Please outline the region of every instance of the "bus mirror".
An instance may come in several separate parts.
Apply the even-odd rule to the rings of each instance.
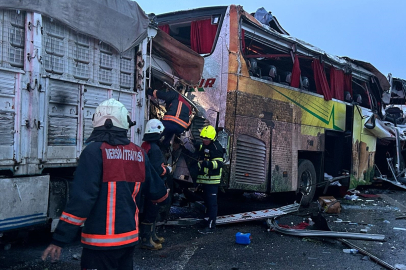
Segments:
[[[375,127],[375,116],[373,113],[368,120],[367,120],[365,124],[364,123],[365,128],[370,129],[374,129]]]

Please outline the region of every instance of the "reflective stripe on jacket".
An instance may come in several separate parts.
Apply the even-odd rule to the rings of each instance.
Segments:
[[[199,162],[199,172],[197,178],[197,183],[204,184],[219,184],[221,181],[223,162],[224,149],[216,139],[207,146],[203,144],[200,145],[198,153],[199,155],[199,159],[208,161],[206,166],[201,166]],[[206,148],[210,152],[205,153]]]
[[[83,224],[81,240],[84,247],[92,249],[115,249],[135,245],[138,240],[138,209],[136,200],[142,189],[148,194],[150,200],[158,202],[163,201],[167,198],[167,190],[159,176],[152,167],[144,151],[138,146],[134,144],[112,146],[106,143],[94,142],[86,146],[81,155],[70,190],[69,200],[53,236],[53,243],[59,246],[73,241]]]
[[[165,100],[167,113],[166,111],[165,116],[164,114],[163,120],[172,121],[176,123],[186,129],[190,125],[189,121],[189,117],[191,113],[191,109],[190,104],[188,104],[183,97],[174,91],[168,91],[170,92],[154,90],[154,97]]]

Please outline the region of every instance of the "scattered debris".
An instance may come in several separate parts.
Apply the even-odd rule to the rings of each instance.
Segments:
[[[310,227],[310,224],[305,222],[302,222],[297,225],[292,226],[286,225],[279,225],[280,227],[290,229],[304,229],[308,227],[309,225]]]
[[[283,228],[279,226],[275,219],[269,219],[267,222],[268,225],[276,231],[284,234],[297,236],[301,236],[306,237],[304,236],[320,237],[343,238],[363,240],[384,241],[385,237],[384,235],[376,234],[353,233],[347,232],[322,231],[320,230],[303,230],[291,229]]]
[[[363,193],[361,194],[362,193],[358,194],[358,196],[366,198],[378,198],[381,196],[374,194],[365,194]]]
[[[345,253],[352,254],[357,254],[358,252],[358,250],[356,249],[343,249],[344,254]]]
[[[340,238],[336,239],[341,242],[351,248],[356,250],[361,254],[367,256],[373,261],[377,263],[382,266],[386,267],[388,269],[392,270],[396,270],[396,268],[384,261],[375,256],[363,249],[345,239]],[[323,216],[319,214],[318,219],[319,217],[319,222],[323,224],[326,230],[327,230],[331,231],[330,227],[329,227],[327,222]],[[365,258],[364,256],[363,260]]]
[[[379,175],[376,179],[391,183],[392,184],[400,188],[406,189],[406,185],[403,185],[405,184],[399,182],[399,181],[396,180],[398,179],[392,180],[388,179],[385,174],[380,176]]]
[[[403,228],[396,227],[392,228],[395,230],[399,230],[406,231],[406,228]]]
[[[322,196],[324,197],[319,197],[318,202],[320,206],[321,209],[323,209],[323,212],[328,213],[340,213],[341,211],[341,206],[339,201],[332,196]]]
[[[339,223],[351,223],[351,221],[343,221],[342,219],[336,218],[338,219],[332,222]]]
[[[406,270],[406,265],[402,264],[395,264],[395,268],[399,270]]]
[[[344,196],[344,199],[354,201],[358,199],[359,197],[357,195],[353,194],[354,195],[348,195],[348,194]]]
[[[344,239],[337,239],[341,242],[353,249],[359,250],[358,251],[359,253],[363,255],[368,256],[371,260],[376,262],[380,265],[385,267],[388,269],[392,270],[396,270],[398,268],[396,268],[384,261],[380,259],[374,255],[361,248],[350,242]]]

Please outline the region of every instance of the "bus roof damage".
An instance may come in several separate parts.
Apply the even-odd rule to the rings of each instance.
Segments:
[[[228,153],[230,158],[230,168],[225,181],[229,188],[271,192],[291,191],[302,185],[294,180],[300,172],[301,161],[309,159],[315,168],[318,180],[323,178],[322,171],[336,178],[349,171],[350,187],[371,183],[375,177],[375,166],[379,167],[384,175],[391,175],[385,155],[389,151],[391,157],[400,156],[396,146],[397,137],[401,142],[406,138],[398,123],[391,121],[390,114],[394,114],[390,101],[386,101],[388,93],[396,93],[387,77],[370,63],[349,57],[332,55],[300,39],[290,36],[273,14],[262,8],[253,13],[246,12],[241,6],[230,5],[173,12],[157,15],[155,19],[160,29],[204,57],[203,79],[192,87],[183,87],[183,93],[203,110],[204,119],[196,118],[190,133],[196,135],[198,129],[209,123],[229,135]],[[261,153],[253,162],[248,159],[257,153]],[[334,147],[339,137],[341,147]]]

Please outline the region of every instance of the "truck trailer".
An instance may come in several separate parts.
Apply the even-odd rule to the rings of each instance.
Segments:
[[[153,45],[153,38],[163,40],[165,34],[156,27],[135,1],[64,0],[58,1],[0,1],[0,98],[0,191],[0,233],[47,224],[54,228],[68,199],[69,184],[81,153],[92,130],[92,116],[99,103],[110,98],[115,98],[124,104],[136,125],[129,130],[128,138],[140,146],[146,120],[145,111],[147,102],[145,95],[147,70],[151,68],[152,59],[156,59],[152,52],[153,48],[163,55],[173,55],[179,63],[186,55],[189,60],[195,57],[195,64],[185,76],[184,82],[197,83],[201,76],[203,58],[180,43],[171,44],[170,40],[162,47],[160,42]],[[156,60],[167,66],[172,67],[164,60]],[[176,57],[180,50],[183,54]]]

